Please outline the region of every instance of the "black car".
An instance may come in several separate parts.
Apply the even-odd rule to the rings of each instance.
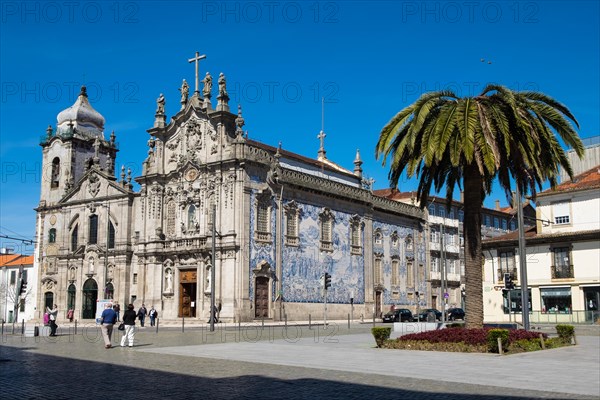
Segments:
[[[411,321],[413,320],[413,316],[411,311],[407,309],[396,309],[392,311],[390,311],[383,316],[383,322],[398,322]]]
[[[430,319],[429,314],[431,313],[436,316],[434,317],[432,322],[437,321],[441,321],[442,317],[442,313],[439,310],[435,309],[427,309],[420,311],[420,312],[416,317],[415,315],[415,320],[420,321],[429,321]]]
[[[461,308],[451,308],[447,310],[446,315],[446,319],[449,321],[453,321],[458,319],[463,320],[464,320],[465,316],[465,311]]]

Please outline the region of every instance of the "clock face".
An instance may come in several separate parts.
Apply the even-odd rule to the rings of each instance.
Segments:
[[[195,180],[196,179],[198,175],[198,171],[196,169],[192,168],[190,168],[190,169],[186,171],[185,176],[186,180],[190,182]]]
[[[51,225],[54,225],[56,223],[57,219],[56,215],[52,214],[54,215],[51,215],[49,221]]]

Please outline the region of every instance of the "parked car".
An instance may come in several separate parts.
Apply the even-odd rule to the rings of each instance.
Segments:
[[[464,320],[465,316],[465,311],[461,308],[451,308],[447,310],[446,315],[446,319],[449,321],[453,321],[459,319]]]
[[[398,322],[413,321],[413,316],[411,311],[407,309],[396,309],[391,311],[390,311],[383,316],[383,322]]]
[[[439,322],[442,318],[442,312],[436,309],[426,309],[421,311],[420,311],[418,315],[415,316],[415,320],[420,321],[427,321],[431,318],[429,318],[429,314],[431,313],[436,316],[433,318]]]

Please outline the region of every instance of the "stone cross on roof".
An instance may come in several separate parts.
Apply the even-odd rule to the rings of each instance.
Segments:
[[[195,56],[195,57],[188,60],[189,63],[195,62],[195,91],[194,93],[199,95],[199,61],[206,58],[206,55],[200,55],[198,51],[196,51]]]

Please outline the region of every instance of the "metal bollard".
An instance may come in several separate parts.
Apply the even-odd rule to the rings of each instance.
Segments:
[[[159,325],[159,318],[156,318],[156,332],[154,333],[158,333]]]
[[[183,334],[185,327],[184,329],[185,321],[185,317],[182,317],[182,332]]]
[[[74,334],[77,335],[77,320],[75,320],[74,325]]]
[[[348,329],[350,329],[350,314],[348,314]]]
[[[312,330],[311,323],[311,314],[309,314],[309,330]]]
[[[25,333],[25,321],[26,320],[22,319],[21,334],[24,335]]]
[[[285,325],[285,329],[287,329],[287,314],[284,314]]]

